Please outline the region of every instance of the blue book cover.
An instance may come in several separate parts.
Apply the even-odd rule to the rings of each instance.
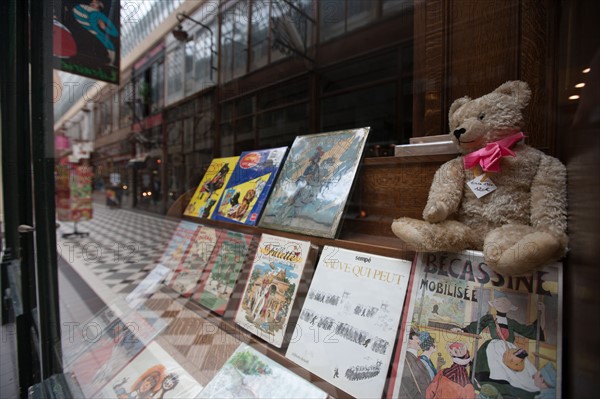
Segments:
[[[261,213],[283,161],[288,147],[243,152],[223,193],[211,218],[217,220],[239,223],[253,226],[257,224]]]

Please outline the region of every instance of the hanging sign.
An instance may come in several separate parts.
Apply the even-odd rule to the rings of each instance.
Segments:
[[[53,46],[56,68],[71,73],[115,84],[119,84],[120,44],[120,0],[64,0],[55,2],[55,16],[53,32]]]

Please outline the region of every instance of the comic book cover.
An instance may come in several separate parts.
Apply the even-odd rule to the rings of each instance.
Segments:
[[[253,245],[254,236],[233,231],[223,230],[219,236],[212,255],[209,260],[201,279],[200,286],[192,298],[202,305],[219,314],[223,315],[239,276],[241,270],[246,261],[246,257],[253,255],[252,251],[255,249]]]
[[[311,246],[310,242],[263,234],[258,245],[250,273],[235,320],[237,324],[257,335],[276,347],[281,347],[288,324],[289,318],[309,252]]]
[[[369,128],[348,130],[297,137],[294,142],[267,204],[260,222],[261,227],[329,238],[335,238],[363,151],[368,134]]]
[[[467,251],[459,253],[418,253],[415,259],[415,272],[409,306],[403,330],[400,334],[388,394],[389,398],[461,397],[466,398],[486,397],[491,398],[560,398],[561,352],[561,302],[562,266],[558,263],[551,264],[532,274],[516,277],[495,272],[486,265],[481,252]]]
[[[195,398],[204,387],[194,378],[156,342],[152,342],[123,369],[94,397],[105,398]]]
[[[185,258],[174,271],[168,285],[184,297],[190,297],[196,290],[201,278],[202,273],[215,247],[220,231],[221,230],[206,226],[198,226],[189,248],[188,252]]]
[[[260,215],[282,163],[288,147],[243,152],[240,156],[232,176],[227,185],[216,207],[216,212],[212,215],[212,219],[245,224],[253,226],[257,224]]]
[[[171,270],[174,271],[185,258],[188,248],[194,237],[197,229],[199,225],[188,221],[181,221],[177,227],[164,251],[159,263],[167,267]]]
[[[213,159],[184,212],[184,215],[193,217],[204,218],[210,218],[214,212],[215,206],[222,194],[224,189],[232,175],[234,169],[240,157],[217,158]]]
[[[198,397],[204,399],[239,398],[292,398],[303,399],[307,398],[316,399],[328,397],[326,393],[264,355],[247,345],[242,344],[227,361],[217,375],[207,384]]]
[[[333,247],[325,245],[321,255],[292,338],[286,353],[287,358],[349,394],[358,398],[381,398],[386,379],[409,281],[411,262],[404,260]]]

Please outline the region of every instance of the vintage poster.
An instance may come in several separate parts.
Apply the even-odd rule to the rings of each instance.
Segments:
[[[104,398],[159,398],[163,399],[172,398],[195,398],[203,388],[197,380],[193,378],[190,374],[157,343],[153,342],[149,345],[110,381],[95,397]]]
[[[238,161],[239,157],[235,156],[236,157],[220,158],[213,159],[198,186],[193,196],[185,210],[184,215],[193,217],[204,218],[209,218],[214,214],[216,204],[220,198],[226,185],[231,177],[234,169]]]
[[[530,275],[514,277],[495,272],[484,263],[482,252],[467,251],[460,253],[417,254],[409,308],[404,330],[400,336],[388,397],[399,398],[459,397],[466,398],[488,397],[537,398],[560,398],[561,344],[561,297],[561,264],[552,264]]]
[[[243,343],[228,360],[219,372],[206,386],[197,398],[206,399],[237,398],[292,398],[303,399],[308,398],[315,399],[328,397],[326,393],[257,351]]]
[[[241,270],[246,261],[246,257],[252,256],[253,244],[254,236],[232,231],[223,230],[218,239],[213,253],[203,274],[199,289],[192,298],[202,305],[219,314],[224,314],[226,307],[239,276]]]
[[[198,226],[194,237],[189,247],[187,255],[174,271],[168,285],[184,297],[189,297],[195,292],[200,280],[202,273],[208,262],[217,242],[221,230],[206,226]]]
[[[72,222],[91,220],[93,212],[92,205],[92,173],[90,167],[84,166],[58,165],[56,168],[56,195],[57,218],[59,221]]]
[[[382,395],[394,346],[410,276],[411,262],[407,261],[333,247],[325,246],[323,250],[287,352],[286,357],[352,396],[364,398],[374,398]]]
[[[223,193],[217,205],[216,212],[212,215],[212,219],[245,224],[253,226],[257,224],[260,215],[282,163],[288,147],[243,152]]]
[[[184,261],[191,243],[194,238],[199,225],[188,221],[181,221],[177,227],[164,251],[159,263],[169,268],[170,270],[175,271],[180,264]],[[168,276],[168,282],[172,276]]]
[[[263,234],[258,245],[250,273],[235,320],[240,326],[257,335],[276,347],[281,347],[283,342],[292,308],[311,246],[310,242]]]
[[[335,238],[363,151],[368,134],[369,128],[356,129],[296,137],[262,216],[259,226],[274,229],[330,238]]]

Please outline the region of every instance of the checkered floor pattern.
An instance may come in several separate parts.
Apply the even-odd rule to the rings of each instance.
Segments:
[[[89,232],[89,237],[74,236],[62,237],[66,233],[72,233],[74,229],[74,224],[70,222],[60,222],[60,227],[57,231],[57,252],[72,265],[89,270],[115,293],[125,295],[135,288],[155,266],[162,255],[178,223],[160,216],[149,215],[138,212],[121,209],[111,209],[99,203],[94,203],[93,220],[77,223],[77,232]]]
[[[112,209],[95,202],[93,220],[77,223],[77,231],[90,233],[87,237],[77,236],[61,237],[74,231],[74,223],[60,222],[60,227],[57,231],[57,248],[60,255],[76,270],[97,293],[102,294],[98,287],[108,288],[102,296],[109,307],[114,305],[121,300],[139,284],[157,264],[179,223],[162,217],[121,209]],[[154,326],[156,318],[161,318],[161,324],[166,326],[159,334],[159,343],[164,347],[174,349],[169,351],[203,385],[207,384],[214,376],[240,343],[233,332],[225,332],[184,306],[180,299],[166,287],[165,292],[157,291],[139,308],[134,311]]]

